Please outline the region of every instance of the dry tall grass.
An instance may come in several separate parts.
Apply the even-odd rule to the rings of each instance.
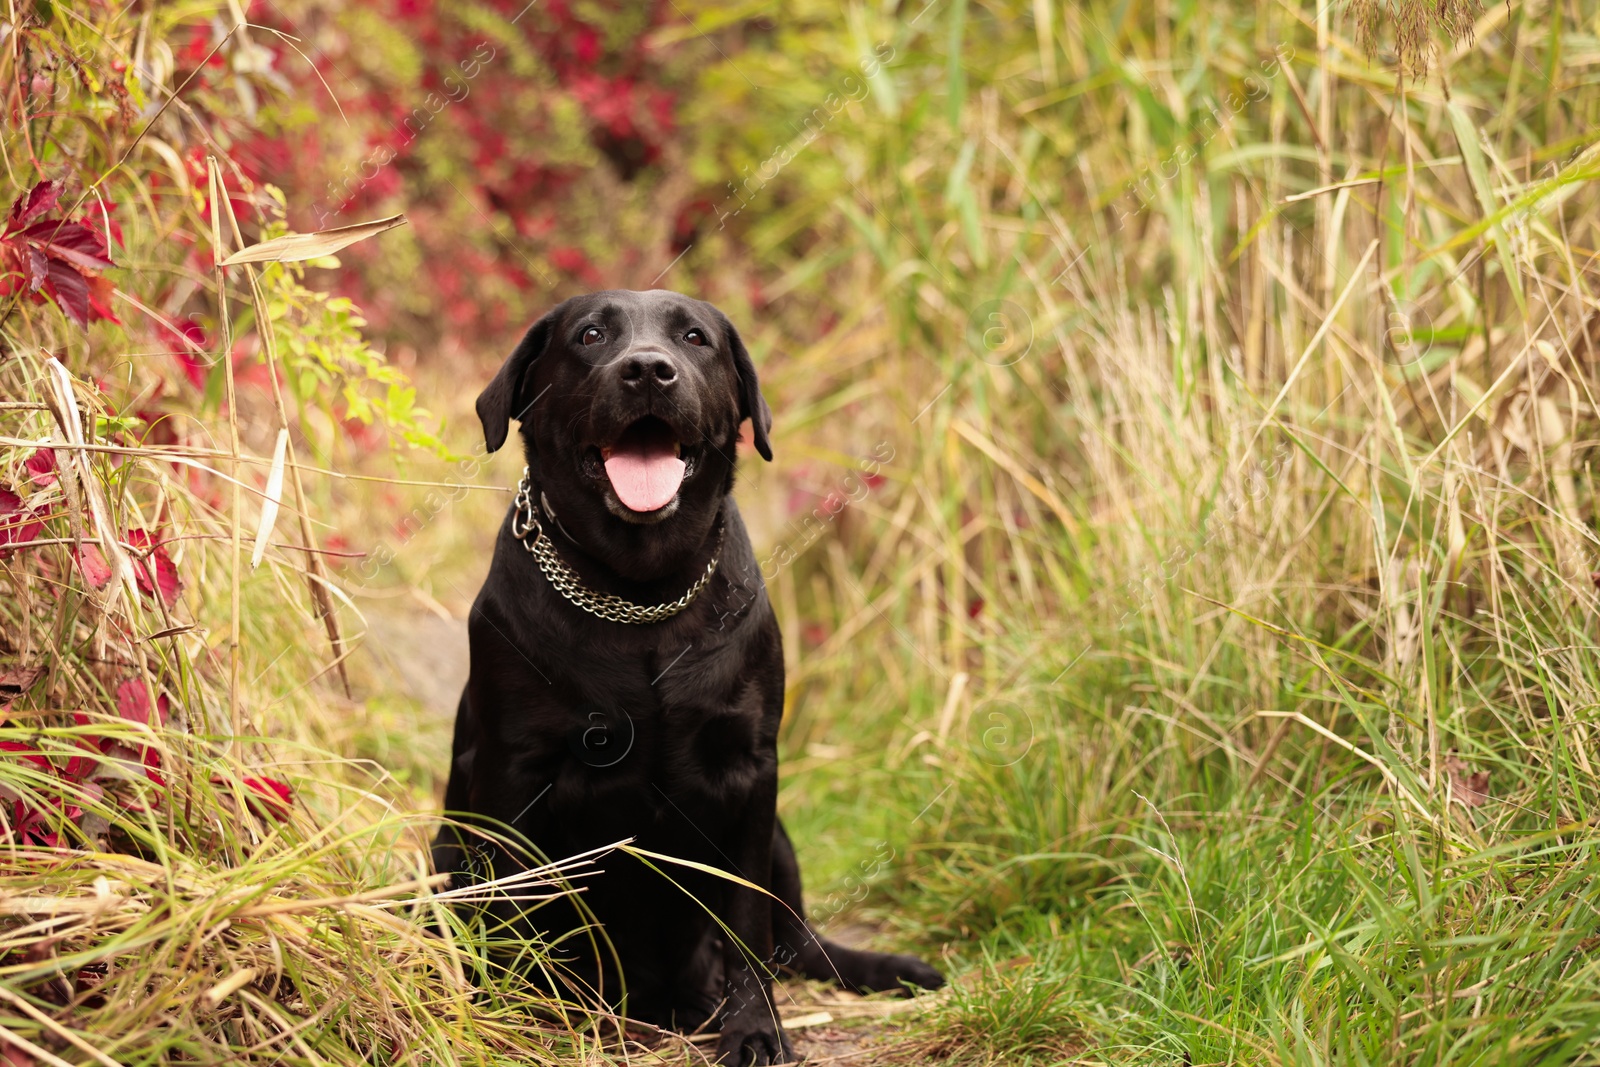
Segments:
[[[565,1023],[487,960],[484,932],[448,910],[482,889],[442,894],[426,863],[432,825],[383,768],[352,757],[342,676],[356,619],[333,578],[316,499],[346,475],[328,469],[336,397],[404,434],[415,428],[405,381],[362,343],[349,306],[306,287],[294,261],[329,248],[257,254],[264,267],[221,265],[246,243],[235,208],[264,239],[282,228],[271,190],[252,187],[222,154],[253,89],[246,72],[189,100],[169,44],[202,9],[147,11],[43,5],[23,16],[13,8],[0,28],[0,82],[30,94],[4,103],[29,119],[2,139],[11,195],[21,203],[0,234],[5,293],[0,308],[0,684],[0,1046],[8,1063],[447,1062],[469,1047],[477,1059],[548,1063],[582,1058],[601,1038]],[[48,289],[36,284],[20,226],[55,220],[42,238],[79,251]],[[581,856],[532,873],[511,888],[533,902],[560,892],[588,866]],[[98,313],[73,312],[75,286],[87,286]],[[236,25],[224,43],[260,31]]]

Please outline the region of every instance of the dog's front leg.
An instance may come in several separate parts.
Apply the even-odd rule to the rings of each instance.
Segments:
[[[730,1067],[761,1067],[794,1061],[794,1051],[779,1021],[771,990],[771,977],[766,964],[772,952],[771,898],[764,893],[731,882],[725,895],[724,922],[733,935],[724,937],[725,1008],[718,1051],[719,1060]],[[740,876],[765,890],[770,889],[772,836],[776,812],[777,777],[775,766],[761,777],[745,809],[747,814],[736,830],[730,855]]]

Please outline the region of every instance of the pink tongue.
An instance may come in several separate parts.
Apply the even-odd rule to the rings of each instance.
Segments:
[[[685,463],[670,450],[644,449],[616,450],[603,461],[613,489],[622,503],[633,511],[648,512],[657,510],[669,504],[677,493],[685,475]]]

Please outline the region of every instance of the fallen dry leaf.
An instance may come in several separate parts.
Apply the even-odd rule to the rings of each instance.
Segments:
[[[0,700],[8,701],[21,695],[34,685],[45,673],[44,667],[34,667],[32,668],[10,668],[0,673]]]
[[[0,722],[9,713],[12,703],[34,685],[46,672],[41,666],[31,668],[10,668],[0,672]]]
[[[1446,760],[1445,768],[1449,777],[1452,798],[1468,808],[1482,807],[1490,798],[1487,789],[1490,771],[1470,773],[1467,765],[1457,757],[1453,755]]]

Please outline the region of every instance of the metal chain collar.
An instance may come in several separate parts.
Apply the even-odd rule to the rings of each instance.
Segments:
[[[512,521],[512,532],[535,559],[545,577],[562,596],[581,609],[608,621],[629,624],[655,623],[673,617],[687,608],[706,587],[718,567],[722,545],[722,529],[719,524],[717,548],[707,565],[705,572],[681,597],[673,601],[652,606],[639,605],[615,595],[599,593],[587,588],[558,554],[539,521],[537,508],[533,501],[529,472],[526,467],[516,493]]]

